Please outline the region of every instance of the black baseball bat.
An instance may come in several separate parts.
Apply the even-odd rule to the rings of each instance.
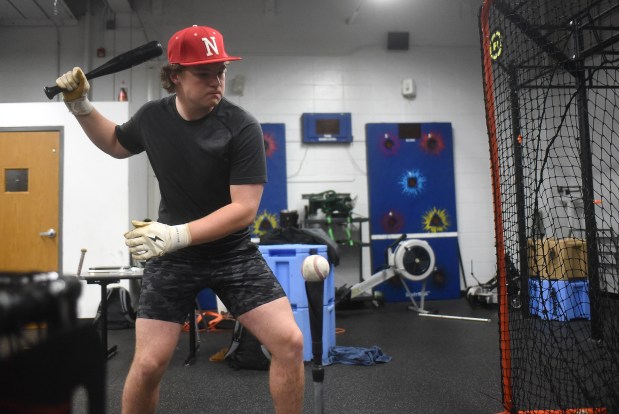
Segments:
[[[152,41],[119,55],[111,59],[100,66],[85,74],[87,80],[115,73],[125,70],[149,60],[158,57],[162,55],[163,51],[161,44],[157,41]],[[50,100],[59,93],[64,90],[57,86],[45,87],[43,91]]]

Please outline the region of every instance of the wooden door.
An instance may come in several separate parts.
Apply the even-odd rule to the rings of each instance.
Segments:
[[[31,271],[59,271],[60,231],[59,225],[60,175],[60,164],[61,152],[59,131],[0,131],[0,245],[0,271],[26,272]]]

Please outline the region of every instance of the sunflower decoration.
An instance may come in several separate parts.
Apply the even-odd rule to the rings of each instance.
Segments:
[[[263,137],[264,141],[265,151],[265,155],[270,158],[277,149],[277,143],[274,137],[271,133],[264,133]]]
[[[264,235],[270,231],[278,227],[277,217],[273,214],[268,213],[265,209],[261,214],[257,216],[256,220],[254,221],[253,230],[253,234],[260,236]]]
[[[402,189],[402,193],[408,195],[415,197],[422,193],[425,189],[426,178],[420,171],[415,169],[407,171],[401,176],[400,181],[400,186]]]
[[[440,133],[430,132],[422,135],[422,139],[420,145],[423,151],[429,154],[434,155],[439,155],[443,151],[445,147],[445,143]]]
[[[447,230],[450,224],[448,215],[446,209],[439,209],[435,207],[433,209],[427,212],[423,216],[423,228],[427,231],[433,233],[443,232]]]

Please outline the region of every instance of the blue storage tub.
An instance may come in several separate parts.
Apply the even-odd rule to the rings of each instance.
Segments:
[[[305,288],[305,281],[302,276],[301,271],[303,260],[310,255],[317,254],[322,256],[328,260],[327,249],[326,245],[288,244],[281,245],[260,245],[259,249],[271,269],[279,281],[286,293],[293,308],[308,308],[308,303]],[[330,273],[324,282],[324,287],[323,306],[333,303],[335,298],[334,275],[333,265],[331,265]]]
[[[318,254],[328,260],[327,249],[326,245],[286,244],[284,245],[260,245],[259,249],[271,269],[281,284],[287,295],[291,304],[294,317],[304,336],[304,361],[311,361],[313,357],[312,352],[312,343],[308,304],[304,280],[301,273],[303,260],[310,255]],[[323,347],[323,364],[328,364],[328,350],[335,345],[335,304],[334,271],[332,265],[330,272],[324,283],[323,308],[323,335],[322,339]]]
[[[199,305],[201,310],[218,310],[217,302],[217,298],[213,291],[209,288],[205,288],[198,293],[197,298]]]
[[[335,320],[335,304],[332,303],[323,307],[322,348],[322,363],[326,366],[328,363],[329,349],[336,345]],[[312,350],[312,340],[310,323],[309,318],[309,308],[297,308],[293,310],[294,318],[302,332],[304,339],[304,348],[303,353],[304,361],[310,361],[313,359]]]
[[[530,284],[530,292],[532,313],[535,311],[534,306],[536,300],[538,304],[537,315],[543,319],[549,320],[566,321],[578,319],[590,319],[590,305],[588,293],[588,283],[587,279],[577,280],[572,279],[566,280],[539,279],[537,284]]]
[[[531,277],[529,280],[529,310],[531,315],[537,316],[539,312],[540,306],[540,279],[536,277]]]

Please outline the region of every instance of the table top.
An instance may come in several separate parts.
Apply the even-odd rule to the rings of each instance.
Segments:
[[[130,268],[120,268],[116,270],[111,269],[103,271],[99,270],[95,271],[88,271],[83,273],[77,277],[79,280],[83,280],[87,282],[94,283],[101,281],[109,281],[125,279],[141,279],[143,274],[143,268],[138,268],[132,267]]]

